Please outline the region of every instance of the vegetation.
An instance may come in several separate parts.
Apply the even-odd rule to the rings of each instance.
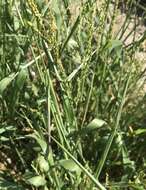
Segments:
[[[89,0],[85,1],[57,0],[50,1],[40,0],[12,0],[1,0],[0,5],[0,63],[0,178],[0,190],[72,190],[97,189],[104,190],[108,189],[115,190],[127,189],[146,190],[145,179],[146,160],[145,151],[146,146],[145,141],[146,132],[145,123],[146,106],[145,102],[146,98],[143,88],[145,83],[144,72],[142,72],[143,63],[136,58],[136,53],[141,50],[146,37],[146,32],[138,39],[134,38],[138,20],[136,13],[139,6],[144,9],[143,6],[132,0],[126,1],[125,5],[128,9],[125,20],[116,34],[114,32],[116,18],[119,13],[119,1],[103,0]],[[131,20],[131,14],[135,19],[134,27],[127,34],[126,32]],[[126,44],[126,39],[132,36],[131,44]]]

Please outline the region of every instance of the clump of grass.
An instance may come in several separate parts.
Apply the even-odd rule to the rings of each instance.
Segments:
[[[27,1],[4,1],[0,2],[1,30],[0,39],[1,43],[0,50],[1,59],[0,76],[0,107],[1,111],[0,118],[1,123],[0,134],[0,169],[0,189],[58,189],[118,189],[145,189],[145,157],[144,153],[145,145],[144,140],[146,131],[144,127],[145,107],[145,95],[143,91],[144,81],[140,63],[134,56],[145,39],[145,32],[139,41],[134,38],[130,44],[125,44],[123,38],[130,22],[130,13],[127,14],[118,35],[113,35],[116,17],[119,11],[118,9],[119,1],[115,0],[113,4],[111,1],[80,1],[75,3],[68,1],[38,1],[31,0]],[[127,38],[136,30],[137,24],[136,22],[133,30],[128,33]],[[133,14],[132,1],[128,5],[132,15]],[[77,10],[74,16],[71,7]]]

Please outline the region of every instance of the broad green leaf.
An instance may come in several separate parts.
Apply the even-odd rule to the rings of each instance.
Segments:
[[[0,136],[0,141],[9,141],[10,139],[6,137],[2,136]]]
[[[123,164],[123,166],[125,170],[128,169],[129,171],[129,167],[133,172],[135,169],[135,162],[131,160],[126,146],[124,144],[122,147]]]
[[[61,166],[67,170],[71,171],[72,172],[80,172],[80,168],[79,167],[73,160],[69,159],[68,160],[62,159],[64,160],[60,160],[59,163]]]
[[[27,184],[28,183],[33,186],[37,187],[44,186],[46,183],[46,181],[44,177],[40,176],[35,176],[27,180]]]
[[[35,86],[37,85],[32,84],[32,91],[36,97],[37,95],[38,97],[38,93],[39,89]]]
[[[145,190],[145,187],[141,184],[132,184],[131,187],[133,190]]]
[[[75,157],[70,153],[68,151],[65,147],[64,149],[64,145],[63,147],[56,139],[52,137],[52,140],[56,142],[59,147],[66,152],[71,159],[72,160],[76,163],[81,170],[84,171],[84,172],[92,181],[100,190],[106,190],[104,186],[89,172]]]
[[[111,40],[110,43],[110,51],[112,51],[114,49],[118,47],[121,47],[122,45],[122,41],[118,40]]]
[[[112,53],[114,51],[118,57],[119,55],[120,57],[122,50],[122,44],[123,46],[122,41],[118,40],[111,40],[109,44],[109,53]]]
[[[44,154],[45,154],[47,149],[47,145],[45,141],[44,140],[40,138],[36,138],[36,140],[40,146]]]
[[[87,128],[90,132],[90,130],[94,130],[100,128],[107,123],[103,120],[95,118],[96,119],[94,119],[87,125],[86,130]]]
[[[0,126],[0,134],[1,134],[7,131],[11,131],[17,129],[13,126]]]
[[[71,38],[68,43],[68,47],[72,49],[77,48],[78,44],[77,43],[74,39]]]
[[[49,169],[49,163],[45,160],[44,156],[40,155],[37,160],[39,167],[42,172],[47,172]]]
[[[46,153],[47,148],[47,144],[39,135],[34,133],[35,134],[26,135],[29,137],[31,137],[35,139],[40,146],[44,154]],[[37,132],[36,131],[36,133],[37,133]]]
[[[82,128],[80,131],[74,130],[71,131],[69,135],[70,136],[76,136],[84,134],[91,133],[91,132],[100,128],[104,126],[105,124],[106,126],[106,122],[103,120],[95,118],[95,119],[92,120],[87,126]]]
[[[12,81],[15,77],[15,74],[13,73],[8,76],[4,78],[0,81],[0,95],[2,95],[4,91]]]
[[[133,134],[138,135],[146,133],[146,129],[142,128],[144,129],[138,129],[133,132],[135,133]]]

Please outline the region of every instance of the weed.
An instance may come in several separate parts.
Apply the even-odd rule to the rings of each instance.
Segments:
[[[134,26],[127,34],[127,29],[130,24],[132,15],[137,12],[136,7],[132,0],[128,1],[129,11],[126,15],[123,23],[115,35],[114,30],[117,16],[119,12],[119,1],[104,0],[98,1],[93,0],[74,2],[68,0],[40,1],[11,1],[1,0],[0,5],[0,15],[1,19],[0,28],[0,58],[1,62],[0,73],[0,153],[0,189],[42,189],[46,190],[73,189],[113,189],[145,189],[145,127],[145,95],[143,90],[144,82],[144,72],[141,71],[142,63],[136,58],[136,54],[139,50],[146,37],[145,32],[140,39],[136,39],[135,32],[139,23],[134,22]],[[132,36],[132,40],[127,45],[126,40]],[[76,16],[72,10],[75,10]]]

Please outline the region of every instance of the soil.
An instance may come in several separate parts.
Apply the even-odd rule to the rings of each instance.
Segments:
[[[127,45],[131,44],[133,41],[134,38],[137,42],[143,35],[146,30],[146,28],[144,24],[142,22],[140,17],[135,18],[135,16],[131,16],[131,19],[129,24],[121,40],[124,41],[124,44]],[[117,37],[118,39],[120,36],[120,32],[119,34],[120,29],[122,26],[126,18],[126,14],[124,13],[119,13],[119,14],[116,19],[114,28],[113,35]],[[144,41],[141,46],[139,50],[136,53],[136,59],[138,59],[140,61],[145,62],[146,60],[146,41]],[[134,29],[135,24],[136,22],[137,26],[135,30]]]

